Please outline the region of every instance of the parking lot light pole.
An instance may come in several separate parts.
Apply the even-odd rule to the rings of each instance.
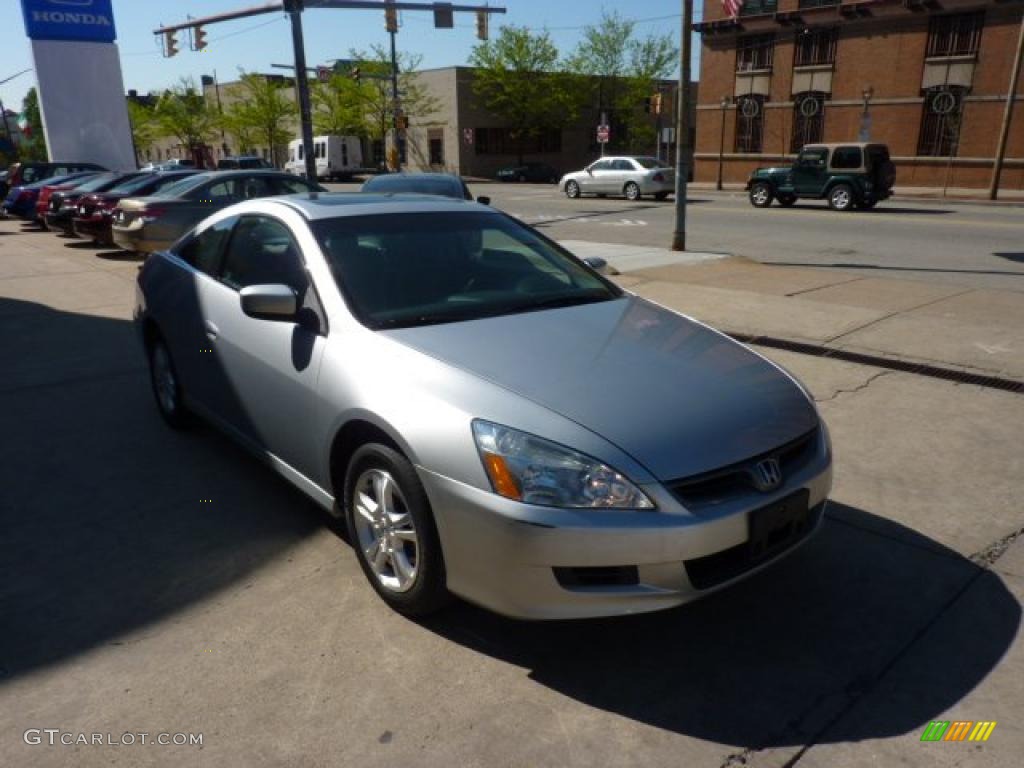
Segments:
[[[311,115],[311,105],[305,55],[302,22],[303,0],[285,0],[284,8],[290,18],[294,51],[296,86],[299,98],[300,118],[306,178],[312,183],[316,183],[317,175],[313,144],[313,129]]]

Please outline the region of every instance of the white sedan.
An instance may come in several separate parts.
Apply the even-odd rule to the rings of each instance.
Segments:
[[[675,172],[666,163],[655,158],[644,156],[607,156],[596,161],[581,171],[566,174],[559,182],[559,188],[570,198],[577,198],[584,194],[609,195],[622,195],[631,200],[639,200],[642,195],[652,195],[658,200],[664,200],[675,189]]]

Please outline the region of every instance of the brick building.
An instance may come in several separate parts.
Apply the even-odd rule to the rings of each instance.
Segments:
[[[729,18],[719,0],[704,0],[704,21],[694,26],[702,35],[700,98],[697,117],[696,180],[716,181],[720,156],[724,183],[743,182],[757,166],[790,160],[803,143],[853,141],[863,137],[888,144],[897,166],[897,186],[985,188],[989,185],[1024,6],[1017,0],[747,0],[738,18]],[[1017,88],[1001,184],[1002,188],[1024,189],[1024,81],[1022,77]]]

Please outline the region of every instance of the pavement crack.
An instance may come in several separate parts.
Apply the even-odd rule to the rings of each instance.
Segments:
[[[843,394],[850,394],[862,391],[879,378],[896,373],[896,371],[890,370],[885,370],[877,372],[868,378],[864,383],[852,388],[840,388],[836,390],[828,397],[814,400],[818,403],[821,403],[833,401]]]

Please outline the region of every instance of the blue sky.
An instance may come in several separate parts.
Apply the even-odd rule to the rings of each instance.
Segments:
[[[221,82],[236,79],[239,67],[249,71],[271,71],[271,63],[292,64],[290,26],[282,14],[274,13],[220,24],[208,29],[209,49],[204,52],[191,52],[183,41],[178,44],[182,52],[170,59],[163,58],[151,30],[159,25],[261,4],[252,0],[113,0],[125,88],[146,92],[174,84],[181,76],[211,74],[215,69]],[[603,8],[639,21],[637,29],[641,35],[653,32],[669,33],[678,40],[682,1],[678,0],[492,0],[491,5],[505,5],[507,14],[492,17],[492,35],[503,23],[548,29],[554,42],[566,53],[574,48],[585,25],[598,22]],[[375,43],[387,43],[382,13],[375,11],[309,10],[303,15],[308,65],[346,56],[350,48],[366,48]],[[399,48],[423,56],[423,68],[464,64],[476,41],[474,17],[457,14],[455,30],[435,30],[430,13],[404,12],[398,39]],[[0,48],[0,81],[32,65],[29,40],[25,37],[20,0],[0,1],[0,28],[11,31]],[[26,91],[35,84],[31,71],[1,86],[0,97],[8,108],[18,110]],[[695,12],[700,17],[700,2]]]

